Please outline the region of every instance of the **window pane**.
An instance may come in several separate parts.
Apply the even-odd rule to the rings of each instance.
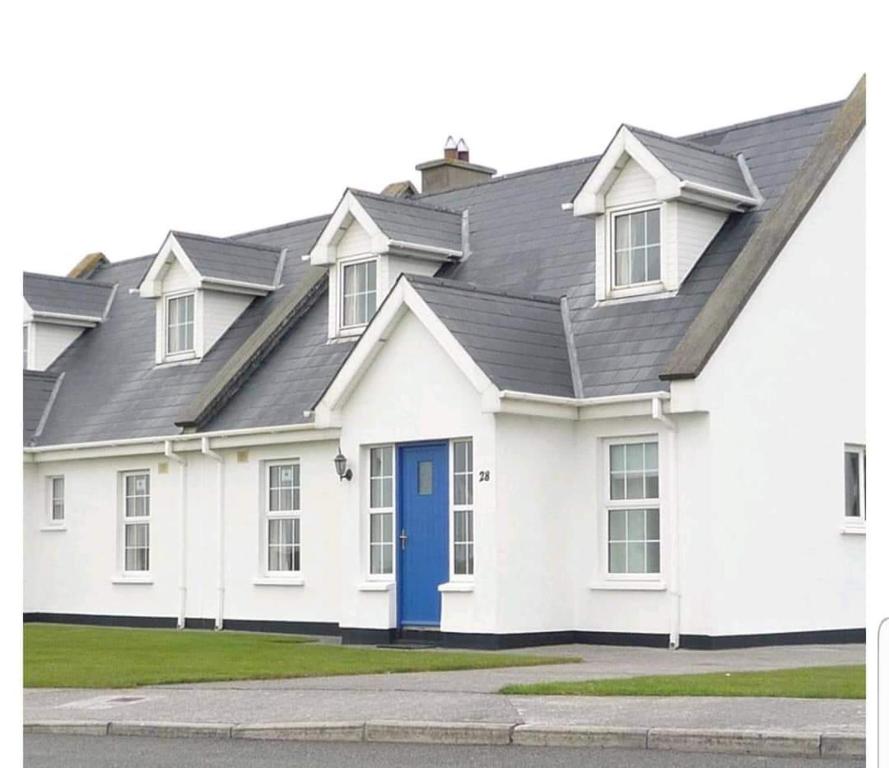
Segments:
[[[647,271],[647,280],[651,281],[660,279],[660,245],[657,246],[653,246],[646,249]]]
[[[659,494],[659,480],[657,475],[648,475],[645,479],[645,498],[658,498]]]
[[[615,285],[620,286],[626,285],[630,283],[630,252],[625,250],[616,253],[615,278]]]
[[[647,244],[655,244],[660,243],[660,210],[654,210],[646,211],[647,223]]]
[[[646,511],[647,516],[646,533],[646,538],[649,540],[657,540],[660,538],[659,525],[659,510],[655,509],[650,509]]]
[[[610,499],[619,500],[626,498],[625,476],[622,474],[611,474],[611,480]]]
[[[640,283],[645,281],[645,249],[634,249],[629,252],[631,257],[631,283]]]
[[[431,461],[422,461],[418,463],[418,476],[417,483],[418,489],[417,493],[421,496],[427,496],[432,494],[433,474],[433,466]]]
[[[619,471],[623,471],[625,468],[625,461],[626,445],[612,445],[610,448],[610,468],[612,472]]]
[[[645,539],[645,510],[637,509],[627,510],[627,538],[630,540],[641,541]]]
[[[609,541],[624,541],[626,538],[626,512],[623,510],[609,510]]]
[[[848,517],[861,517],[860,498],[860,454],[856,451],[846,451],[845,456],[845,515]]]
[[[643,469],[644,453],[644,444],[640,443],[634,443],[626,445],[627,469],[631,471]]]
[[[376,262],[368,262],[365,264],[366,272],[366,288],[368,292],[375,294],[376,288]]]
[[[629,247],[629,217],[625,215],[623,216],[615,217],[615,246],[617,250],[623,250]]]
[[[626,544],[622,542],[620,543],[613,543],[609,545],[609,573],[626,573]]]
[[[454,561],[454,568],[455,574],[462,575],[466,575],[468,572],[468,550],[466,546],[467,545],[455,544]]]
[[[381,549],[383,555],[382,562],[382,569],[380,572],[385,574],[389,574],[393,573],[393,544],[386,544]]]
[[[644,462],[646,470],[654,470],[658,469],[658,442],[652,442],[650,443],[645,443],[643,447],[644,449]]]
[[[656,542],[651,542],[646,545],[646,573],[660,573],[660,562],[659,558],[660,550],[660,545]]]
[[[627,543],[627,572],[632,573],[645,573],[645,544],[642,542],[631,542]]]
[[[646,245],[645,234],[645,217],[643,213],[635,213],[630,215],[631,241],[631,247],[637,247]]]

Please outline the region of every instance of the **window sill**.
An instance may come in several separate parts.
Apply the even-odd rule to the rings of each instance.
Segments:
[[[590,584],[588,588],[593,591],[666,591],[667,587],[665,582],[658,580],[610,580],[597,582]]]
[[[357,585],[358,591],[363,592],[388,592],[393,590],[395,586],[394,581],[366,581]]]
[[[254,586],[271,586],[294,587],[301,587],[305,585],[305,580],[301,577],[279,577],[266,576],[262,577],[257,577],[253,579]]]
[[[452,581],[438,585],[438,591],[442,593],[469,593],[474,592],[474,582]]]
[[[866,525],[854,523],[842,525],[841,531],[841,535],[866,536]]]
[[[148,575],[144,576],[137,576],[120,576],[112,578],[112,584],[131,585],[150,585],[154,584],[154,580],[152,576]]]
[[[42,526],[38,529],[42,532],[63,532],[68,530],[67,525],[46,525]]]
[[[189,356],[191,357],[180,359],[166,359],[159,363],[155,363],[154,369],[162,368],[166,368],[179,366],[196,364],[200,362],[201,358],[194,356]]]

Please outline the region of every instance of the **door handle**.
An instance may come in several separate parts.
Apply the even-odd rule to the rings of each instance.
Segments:
[[[401,545],[401,550],[404,552],[408,538],[408,536],[403,528],[400,533],[399,538]]]

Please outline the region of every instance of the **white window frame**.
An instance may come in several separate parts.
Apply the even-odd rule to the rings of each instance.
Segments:
[[[262,572],[264,576],[276,579],[300,579],[303,572],[303,529],[301,517],[302,497],[302,469],[299,457],[290,458],[270,460],[262,463],[263,471],[263,480],[262,484],[263,496],[262,537]],[[295,518],[297,534],[296,547],[298,559],[298,568],[294,570],[273,570],[269,568],[269,523],[274,520],[287,520]],[[296,494],[296,510],[271,510],[271,468],[280,466],[297,466],[298,479],[295,486]]]
[[[665,291],[664,228],[664,203],[650,202],[608,208],[606,212],[606,252],[607,294],[609,298],[629,297],[661,292]],[[634,283],[618,286],[616,282],[616,245],[615,222],[618,217],[636,213],[641,213],[657,209],[659,216],[660,242],[660,277],[656,280]]]
[[[475,535],[476,529],[475,503],[476,499],[475,476],[475,443],[472,437],[451,439],[449,446],[449,465],[448,469],[449,483],[449,580],[453,582],[473,582],[475,578],[476,550],[477,539]],[[468,541],[459,543],[471,545],[472,554],[472,570],[468,573],[456,573],[455,567],[456,561],[456,531],[455,518],[457,512],[469,512],[472,520],[472,538]],[[469,476],[471,499],[469,504],[456,504],[454,491],[456,471],[455,453],[457,444],[467,443],[472,447],[472,462],[468,472],[462,473]]]
[[[175,361],[186,360],[197,357],[198,335],[198,302],[197,291],[188,290],[165,294],[162,299],[163,303],[163,341],[162,341],[164,353],[163,357],[165,361]],[[171,302],[190,297],[192,298],[193,315],[192,320],[192,345],[190,349],[173,352],[169,350],[169,336],[170,306]]]
[[[62,527],[66,525],[65,482],[65,475],[53,475],[46,478],[47,488],[47,525],[54,527]],[[61,481],[62,485],[62,492],[60,501],[61,507],[61,517],[55,517],[55,511],[58,498],[55,494],[55,487],[56,481]]]
[[[336,303],[337,315],[336,326],[340,335],[347,336],[358,335],[366,328],[373,316],[379,308],[381,295],[381,260],[378,254],[362,254],[357,256],[337,261],[337,296]],[[376,281],[375,296],[375,306],[374,311],[365,323],[346,325],[344,321],[345,299],[345,272],[347,268],[370,262],[375,264]]]
[[[145,576],[150,574],[153,559],[152,552],[151,519],[151,503],[152,481],[150,469],[135,469],[119,472],[119,542],[120,572],[125,575]],[[129,570],[126,566],[126,529],[128,525],[148,525],[148,570]],[[126,483],[127,477],[146,476],[148,480],[148,492],[143,498],[147,498],[148,514],[139,516],[126,516],[126,509],[127,496],[126,489]]]
[[[664,470],[664,445],[657,433],[636,434],[603,439],[600,444],[602,449],[600,492],[600,536],[601,576],[604,582],[650,582],[661,583],[665,577],[665,546],[666,539],[664,521],[664,479],[667,474]],[[659,571],[655,573],[614,573],[610,572],[609,545],[609,513],[610,509],[657,509],[659,522]],[[658,497],[654,499],[645,498],[612,500],[610,491],[611,477],[610,455],[612,446],[653,442],[658,445]]]
[[[397,565],[396,531],[397,525],[397,517],[396,512],[398,488],[397,483],[397,453],[395,444],[381,444],[367,446],[367,481],[364,485],[367,531],[367,542],[366,553],[368,557],[366,570],[367,580],[390,582],[395,580]],[[378,476],[373,476],[372,451],[386,449],[391,452],[392,466],[392,506],[372,507],[371,482]],[[392,549],[392,568],[391,572],[372,573],[372,567],[373,560],[372,551],[375,545],[372,539],[372,523],[373,515],[391,514],[392,524],[392,536],[389,544]],[[375,546],[381,546],[387,542],[380,542]],[[378,477],[385,478],[389,476],[382,475]]]
[[[843,518],[844,526],[848,528],[864,528],[866,524],[866,446],[862,444],[846,443],[844,447],[843,458]],[[860,516],[847,516],[845,508],[845,458],[848,453],[857,454],[859,465],[859,496]]]

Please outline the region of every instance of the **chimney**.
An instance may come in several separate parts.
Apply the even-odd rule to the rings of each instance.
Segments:
[[[421,172],[421,189],[423,193],[447,191],[472,185],[489,180],[497,171],[493,168],[471,163],[469,159],[469,147],[462,137],[455,143],[453,136],[448,136],[442,158],[418,164],[415,168]]]

